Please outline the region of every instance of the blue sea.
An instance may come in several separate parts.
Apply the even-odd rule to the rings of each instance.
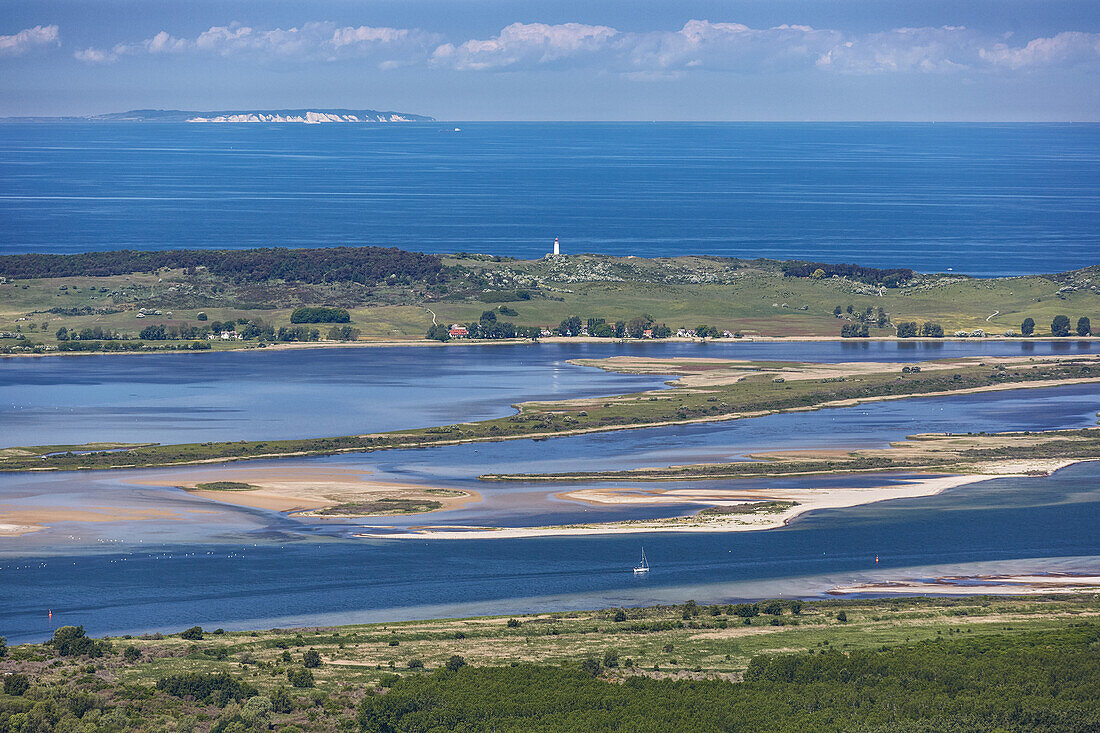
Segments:
[[[1059,271],[1096,264],[1100,257],[1100,125],[1080,124],[438,123],[383,125],[96,124],[7,124],[0,127],[0,253],[138,249],[288,246],[377,245],[432,252],[481,252],[523,257],[541,257],[559,236],[565,251],[647,256],[691,254],[839,261],[986,276]]]

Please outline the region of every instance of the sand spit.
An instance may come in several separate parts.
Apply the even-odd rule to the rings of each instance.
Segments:
[[[706,515],[663,519],[571,525],[566,526],[510,528],[423,526],[396,533],[359,533],[356,537],[376,539],[489,539],[625,534],[659,532],[729,532],[765,530],[783,526],[796,516],[811,510],[843,508],[896,499],[930,496],[951,488],[1013,474],[926,476],[896,484],[862,488],[774,489],[737,490],[733,489],[694,489],[644,490],[611,487],[582,489],[556,494],[560,498],[588,503],[592,505],[631,504],[650,506],[691,503],[719,507],[755,502],[784,501],[796,504],[780,511],[750,514]]]

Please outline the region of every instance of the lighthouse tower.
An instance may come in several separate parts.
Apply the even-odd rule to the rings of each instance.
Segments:
[[[559,241],[557,237],[556,237],[554,241],[554,245],[553,254],[556,255],[560,254],[559,243]]]

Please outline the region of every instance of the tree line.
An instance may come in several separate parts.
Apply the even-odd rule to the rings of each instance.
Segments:
[[[1065,315],[1056,315],[1052,321],[1050,329],[1053,337],[1065,337],[1071,335],[1071,322],[1069,317]],[[1086,337],[1091,335],[1091,323],[1089,317],[1081,316],[1077,321],[1075,331],[1077,336]],[[1036,324],[1033,318],[1027,316],[1021,324],[1021,335],[1030,336],[1034,334]]]
[[[423,282],[434,284],[446,276],[442,262],[438,255],[404,251],[396,248],[366,247],[334,247],[309,249],[263,248],[239,250],[178,250],[144,251],[126,250],[69,254],[24,254],[0,256],[0,274],[9,278],[47,278],[118,275],[167,269],[204,268],[212,274],[238,281],[282,280],[306,283],[351,282],[366,284]]]

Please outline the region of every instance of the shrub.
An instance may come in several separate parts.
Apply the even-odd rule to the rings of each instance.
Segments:
[[[516,628],[520,627],[521,623],[516,619],[512,618],[507,621],[506,626],[509,628]]]
[[[1078,336],[1085,337],[1091,335],[1091,323],[1089,317],[1079,317],[1076,327],[1076,332]]]
[[[623,622],[627,620],[627,615],[623,609],[617,609],[614,615],[613,620],[616,622]]]
[[[4,679],[3,690],[5,694],[16,696],[22,696],[28,689],[30,684],[26,674],[8,674]]]
[[[838,612],[836,617],[838,621],[844,623],[848,621],[848,619],[845,611]]]
[[[1070,332],[1070,321],[1068,317],[1064,315],[1058,315],[1054,317],[1051,326],[1051,332],[1053,336],[1060,337],[1068,336]]]
[[[592,676],[598,676],[601,670],[601,664],[597,659],[589,657],[582,661],[580,665],[581,670]]]
[[[1022,322],[1021,327],[1021,334],[1024,336],[1031,336],[1034,332],[1035,324],[1034,320],[1030,316]]]
[[[286,671],[287,678],[293,687],[298,688],[310,688],[314,687],[315,681],[314,675],[310,670],[303,668],[291,668]]]
[[[141,657],[141,650],[137,647],[132,645],[125,648],[123,652],[123,656],[126,661],[135,661]]]
[[[319,653],[314,649],[308,649],[303,656],[303,665],[307,668],[316,668],[321,666],[322,661]]]
[[[101,657],[111,649],[107,641],[98,641],[87,637],[83,626],[63,626],[56,630],[48,644],[54,647],[60,656],[80,656]]]
[[[467,663],[463,657],[459,655],[452,655],[447,661],[445,665],[447,669],[453,672],[457,672],[462,667],[467,665]]]
[[[203,640],[203,629],[199,626],[193,626],[180,633],[180,638],[186,640]]]
[[[257,694],[255,688],[234,678],[226,672],[212,673],[189,672],[169,675],[156,681],[156,689],[177,697],[190,696],[199,701],[212,700],[235,700],[246,699]]]
[[[423,661],[417,658],[413,658],[408,661],[407,665],[409,669],[423,669],[425,665],[424,665]]]

